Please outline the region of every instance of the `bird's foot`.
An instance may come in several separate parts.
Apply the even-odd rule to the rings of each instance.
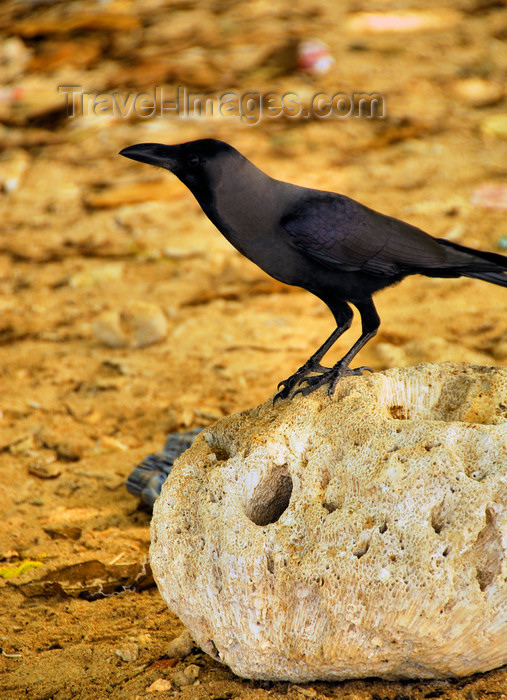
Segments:
[[[306,383],[306,386],[299,388],[292,395],[292,399],[298,394],[306,396],[322,386],[328,385],[328,395],[330,398],[333,394],[337,383],[341,378],[351,376],[361,376],[364,371],[374,372],[369,366],[363,366],[353,369],[339,363],[325,373],[315,376],[305,377],[300,383]]]
[[[318,363],[306,363],[295,373],[285,380],[281,381],[277,386],[278,392],[273,399],[273,406],[277,400],[289,398],[292,391],[297,386],[303,381],[310,378],[309,376],[312,372],[316,372],[319,375],[325,374],[331,370],[331,368],[322,366]]]

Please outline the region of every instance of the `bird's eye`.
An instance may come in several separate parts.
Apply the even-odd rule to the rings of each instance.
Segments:
[[[193,168],[197,167],[200,163],[200,159],[199,155],[195,154],[190,154],[187,158],[187,165],[192,168]]]

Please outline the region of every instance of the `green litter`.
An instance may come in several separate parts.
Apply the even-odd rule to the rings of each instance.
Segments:
[[[30,560],[25,560],[15,565],[9,566],[0,566],[0,577],[2,578],[9,579],[17,577],[30,570],[37,567],[43,566],[43,562],[36,561]]]

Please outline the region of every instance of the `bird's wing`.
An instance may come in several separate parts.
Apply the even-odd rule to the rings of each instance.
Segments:
[[[281,218],[281,226],[287,233],[292,246],[326,266],[348,271],[361,271],[376,275],[394,275],[424,269],[450,268],[469,262],[470,257],[451,254],[433,238],[419,229],[399,220],[378,213],[345,196],[325,192],[302,200]]]

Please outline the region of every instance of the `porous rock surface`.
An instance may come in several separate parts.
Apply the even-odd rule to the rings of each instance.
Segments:
[[[507,369],[450,364],[427,364],[341,380],[332,399],[323,390],[272,406],[272,402],[227,418],[204,430],[176,464],[155,506],[152,528],[151,563],[160,592],[203,650],[243,677],[297,681],[374,676],[389,678],[461,676],[507,664]]]

